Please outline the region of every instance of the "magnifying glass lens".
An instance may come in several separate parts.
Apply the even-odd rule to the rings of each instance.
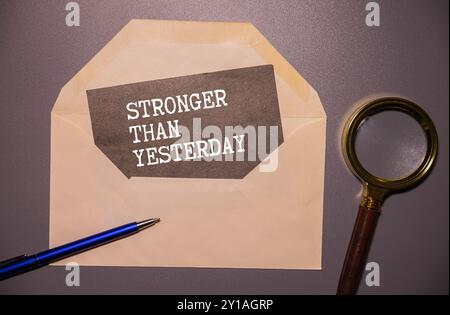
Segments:
[[[423,130],[419,123],[410,116],[405,113],[397,111],[384,111],[367,117],[361,124],[358,129],[355,144],[355,151],[363,167],[372,174],[381,178],[388,179],[396,179],[404,177],[414,172],[424,160],[427,149],[427,141]]]

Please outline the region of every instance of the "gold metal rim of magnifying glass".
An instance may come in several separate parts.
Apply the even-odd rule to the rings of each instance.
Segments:
[[[433,166],[437,156],[438,150],[438,137],[436,129],[431,119],[423,109],[414,103],[408,100],[396,97],[385,97],[373,100],[357,109],[350,117],[344,128],[343,137],[343,151],[345,160],[348,166],[357,177],[367,186],[372,187],[376,193],[380,202],[387,194],[409,189],[416,185],[426,177]],[[405,177],[394,179],[388,179],[379,177],[372,174],[365,169],[360,162],[356,154],[355,145],[358,129],[366,118],[384,111],[399,111],[407,114],[414,118],[421,126],[425,134],[427,142],[427,150],[424,158],[420,166],[413,172]]]

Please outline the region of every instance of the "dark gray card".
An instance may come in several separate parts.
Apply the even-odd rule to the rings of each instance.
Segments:
[[[215,178],[242,178],[247,174],[283,142],[283,137],[273,67],[272,65],[259,66],[143,82],[90,90],[87,93],[95,144],[126,176],[155,177]]]

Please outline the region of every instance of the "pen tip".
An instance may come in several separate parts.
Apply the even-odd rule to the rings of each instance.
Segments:
[[[147,228],[152,226],[159,222],[160,222],[160,218],[153,218],[138,222],[137,221],[137,226],[139,231],[140,231]]]

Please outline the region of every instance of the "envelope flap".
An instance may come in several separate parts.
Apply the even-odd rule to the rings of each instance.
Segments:
[[[132,20],[67,84],[63,88],[52,111],[64,113],[89,113],[87,103],[81,100],[86,98],[85,91],[89,89],[164,78],[267,64],[274,64],[281,113],[281,117],[324,117],[325,113],[316,92],[276,50],[251,23],[194,22],[178,21]]]

